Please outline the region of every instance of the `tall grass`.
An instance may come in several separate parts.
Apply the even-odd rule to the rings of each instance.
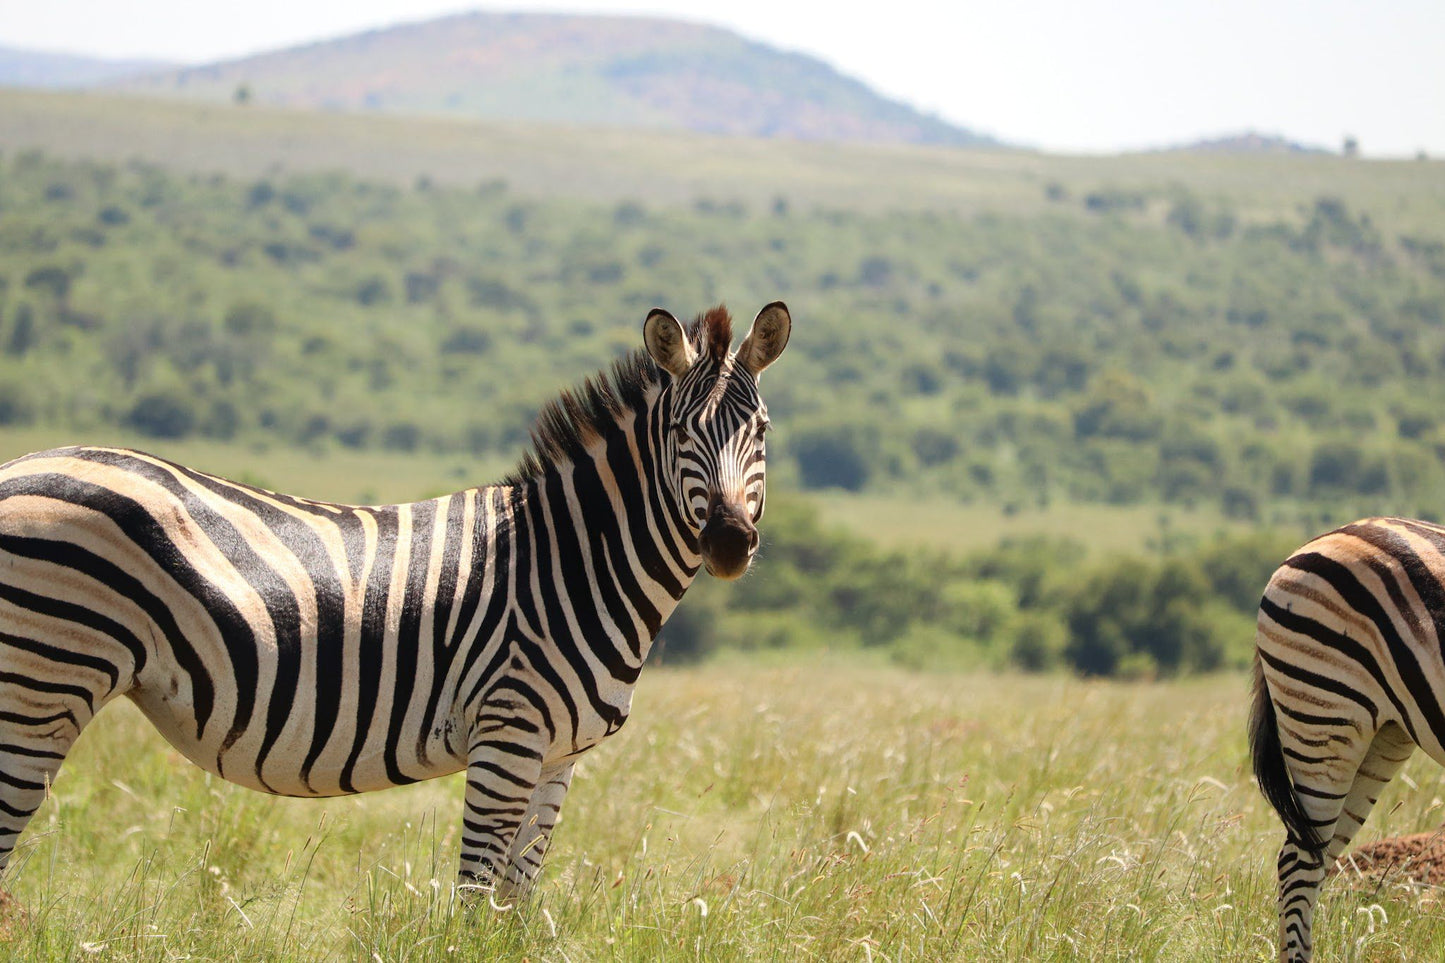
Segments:
[[[184,763],[127,704],[108,709],[85,735],[23,843],[7,885],[23,907],[0,950],[14,960],[437,961],[467,959],[590,960],[1230,960],[1271,958],[1274,929],[1272,865],[1281,830],[1247,778],[1242,734],[1246,684],[1236,676],[1149,686],[1002,676],[922,677],[855,664],[648,670],[626,729],[582,762],[537,893],[511,912],[459,905],[452,894],[461,790],[457,777],[352,799],[317,801],[272,799],[230,786]],[[1445,918],[1431,893],[1333,882],[1327,887],[1318,930],[1320,959],[1445,958]],[[1372,823],[1401,833],[1440,824],[1445,784],[1432,763],[1416,759],[1386,794]]]

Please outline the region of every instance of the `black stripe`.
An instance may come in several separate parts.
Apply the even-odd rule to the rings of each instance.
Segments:
[[[431,555],[432,532],[437,506],[437,502],[422,502],[411,506],[410,548],[404,579],[404,589],[398,633],[395,643],[395,665],[388,736],[383,752],[383,759],[389,780],[398,785],[417,781],[416,777],[405,776],[399,769],[398,751],[406,717],[417,680],[422,616],[430,601],[427,597],[427,577]]]
[[[88,669],[104,676],[109,680],[106,695],[115,692],[120,676],[120,668],[107,660],[85,654],[64,649],[36,640],[0,632],[0,643],[40,657],[56,664],[61,674],[72,678],[75,669]],[[7,586],[0,586],[0,597],[19,605],[12,596],[12,590]],[[79,608],[75,606],[66,606],[70,609]],[[111,622],[117,629],[121,627]]]
[[[554,601],[559,609],[570,609],[581,637],[571,640],[579,650],[585,646],[602,663],[612,677],[630,683],[635,682],[639,666],[629,665],[624,654],[617,651],[610,638],[607,626],[598,610],[594,590],[602,593],[609,607],[622,608],[611,580],[612,573],[602,552],[602,539],[593,531],[578,532],[574,522],[563,478],[556,471],[547,475],[548,515],[554,544],[550,556],[557,579],[552,588],[560,588]],[[602,494],[600,481],[592,470],[584,474],[584,483],[573,486],[578,498]],[[614,527],[618,520],[609,504],[597,505],[594,501],[591,507],[597,512],[594,523],[604,529]],[[611,619],[614,625],[632,635],[629,617],[624,609],[620,619]],[[584,552],[594,561],[595,588],[589,581]],[[617,710],[608,703],[594,701],[594,707],[600,704],[615,717]],[[591,462],[584,460],[573,469],[578,472],[584,464],[591,470]],[[590,490],[585,489],[586,480],[594,482]],[[553,638],[558,638],[554,627]]]
[[[432,679],[421,723],[417,734],[416,755],[419,760],[429,760],[427,745],[431,732],[442,710],[442,698],[450,679],[450,672],[456,652],[449,644],[448,628],[452,611],[456,601],[463,547],[467,533],[465,527],[465,509],[469,500],[475,497],[475,492],[459,492],[449,497],[446,507],[446,525],[439,563],[439,580],[434,600],[431,647]],[[482,518],[476,517],[473,527],[482,528]],[[474,558],[473,568],[482,568]]]
[[[36,679],[22,674],[0,671],[0,683],[7,683],[25,689],[57,695],[71,696],[81,701],[93,716],[95,709],[92,692],[82,687],[48,680]]]
[[[676,567],[690,577],[696,573],[698,567],[685,563],[682,551],[683,547],[694,557],[698,551],[698,538],[687,520],[690,515],[683,505],[679,504],[670,481],[662,477],[661,457],[666,448],[662,436],[664,431],[663,410],[660,404],[640,431],[635,431],[646,479],[644,487],[648,494],[657,539],[669,552]],[[686,586],[679,582],[663,582],[663,586],[676,587],[674,598],[680,598]],[[676,542],[675,538],[682,538],[681,548]],[[634,538],[641,536],[643,532],[635,532]],[[668,538],[668,531],[675,534]]]
[[[1333,693],[1348,701],[1359,705],[1368,711],[1374,726],[1379,725],[1379,711],[1372,699],[1344,683],[1276,658],[1261,649],[1257,651],[1267,665],[1276,672],[1314,688]],[[1313,621],[1301,619],[1266,599],[1261,602],[1261,610],[1273,620],[1292,631],[1314,638],[1311,630],[1328,632]],[[1379,668],[1370,659],[1371,673],[1379,673]],[[1399,702],[1391,695],[1392,701]]]
[[[376,510],[374,514],[376,525],[376,544],[362,608],[362,616],[354,670],[347,675],[356,682],[357,710],[352,748],[340,774],[339,785],[344,792],[356,792],[353,777],[356,764],[364,748],[372,720],[378,707],[380,680],[386,648],[386,617],[397,542],[398,520],[395,510]]]
[[[539,599],[545,618],[540,636],[541,644],[529,639],[525,647],[530,654],[529,661],[536,670],[554,676],[548,680],[568,708],[574,734],[580,730],[580,713],[573,698],[574,692],[554,670],[553,656],[560,655],[576,680],[582,697],[605,719],[616,712],[598,698],[596,681],[581,648],[584,642],[573,637],[560,596],[563,560],[559,556],[557,540],[552,531],[550,505],[539,498],[528,514],[536,520],[531,530],[535,533]],[[553,472],[545,482],[550,493],[554,485],[560,493],[560,480]]]

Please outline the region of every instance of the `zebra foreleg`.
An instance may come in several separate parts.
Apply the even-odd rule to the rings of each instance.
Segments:
[[[512,847],[541,779],[544,739],[540,713],[530,706],[507,705],[478,719],[469,751],[458,886],[463,893],[494,890],[504,876]]]
[[[498,899],[508,900],[525,895],[530,888],[542,864],[551,834],[558,820],[561,807],[569,788],[575,764],[569,761],[560,765],[545,768],[510,850],[506,872],[498,887]]]

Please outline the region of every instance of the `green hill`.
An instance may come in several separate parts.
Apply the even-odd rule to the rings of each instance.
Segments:
[[[537,403],[635,343],[637,321],[655,304],[688,313],[725,299],[740,311],[782,296],[800,320],[789,372],[770,388],[781,467],[807,488],[938,495],[1023,508],[1059,501],[1207,504],[1239,517],[1342,505],[1433,515],[1445,482],[1445,236],[1414,221],[1438,216],[1444,182],[1439,164],[1364,167],[1333,159],[1295,159],[1293,182],[1267,205],[1171,183],[1110,179],[1076,191],[1051,180],[996,208],[860,210],[794,202],[784,193],[762,206],[702,195],[689,205],[524,196],[495,181],[458,189],[422,180],[403,187],[332,173],[240,178],[179,173],[143,163],[64,162],[21,150],[0,164],[0,422],[244,441],[459,452],[500,460],[519,451]],[[1300,185],[1320,182],[1340,189],[1295,202]]]
[[[110,96],[0,93],[0,438],[18,452],[58,441],[124,441],[309,494],[365,500],[414,496],[493,478],[518,456],[539,403],[637,343],[640,319],[657,303],[684,314],[725,299],[740,315],[781,296],[798,320],[787,359],[765,383],[773,421],[766,574],[728,592],[701,585],[667,633],[673,655],[799,645],[882,648],[909,664],[1064,664],[1093,673],[1174,672],[1240,663],[1260,583],[1300,533],[1378,511],[1441,517],[1445,444],[1445,165],[1288,155],[1059,158],[1008,152],[799,142],[300,112]],[[1119,563],[1108,553],[1132,548],[1152,555]],[[1207,542],[1219,530],[1265,535]],[[868,540],[836,535],[839,521]]]
[[[113,84],[118,90],[220,101],[242,96],[262,104],[294,108],[419,114],[595,126],[689,130],[709,133],[813,140],[981,145],[992,141],[883,97],[818,60],[751,41],[729,31],[699,24],[653,18],[473,12],[378,30],[226,62],[180,69]]]

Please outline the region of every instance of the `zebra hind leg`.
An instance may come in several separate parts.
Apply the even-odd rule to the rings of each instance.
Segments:
[[[73,745],[90,714],[88,694],[68,685],[50,686],[0,670],[0,873],[8,866],[19,838],[36,811],[45,800],[65,757]]]
[[[558,820],[562,804],[569,789],[574,767],[572,761],[544,769],[538,786],[511,847],[505,874],[498,886],[498,901],[509,901],[526,895],[541,867],[552,832]]]
[[[1395,777],[1411,756],[1417,746],[1402,727],[1391,722],[1382,728],[1372,742],[1346,798],[1329,847],[1329,857],[1331,864],[1345,853],[1357,832],[1364,824],[1385,786]]]
[[[1295,740],[1316,751],[1327,746],[1337,747],[1338,754],[1324,761],[1327,765],[1293,766],[1295,790],[1310,822],[1327,843],[1323,852],[1305,848],[1292,838],[1287,839],[1279,855],[1280,963],[1309,963],[1313,952],[1312,922],[1321,886],[1334,860],[1343,854],[1368,816],[1384,786],[1396,775],[1415,747],[1402,728],[1389,723],[1375,734],[1363,753],[1359,752],[1360,741],[1352,728],[1348,737],[1337,733],[1322,739]]]

